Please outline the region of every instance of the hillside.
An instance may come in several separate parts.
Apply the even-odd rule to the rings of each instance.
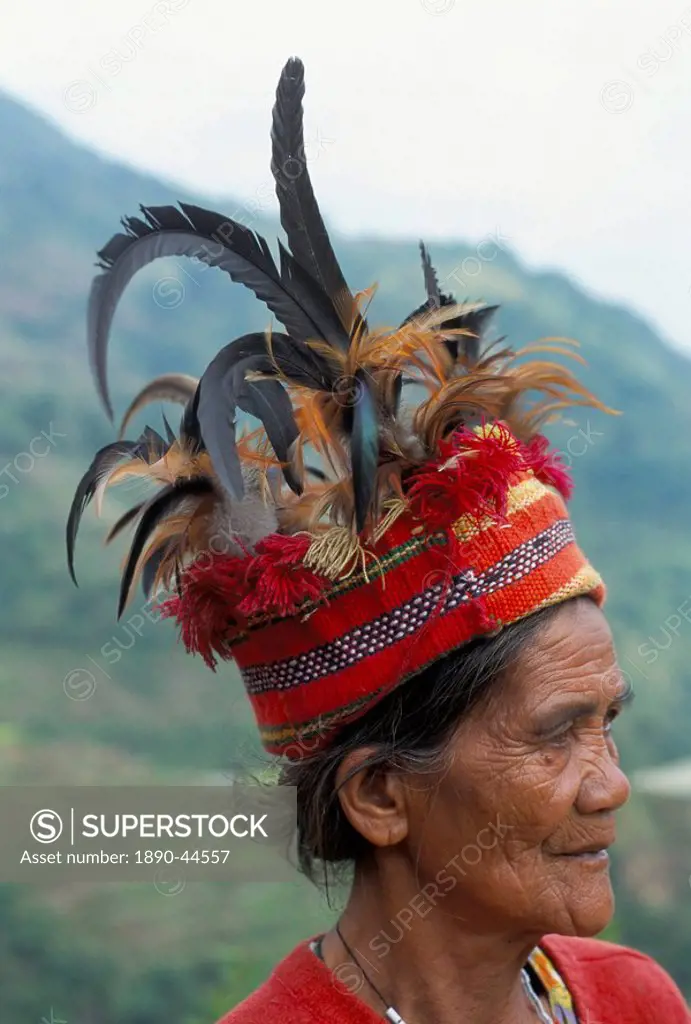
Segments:
[[[115,623],[118,551],[103,557],[103,527],[87,515],[77,555],[78,591],[67,578],[63,530],[71,495],[96,446],[113,439],[90,382],[85,353],[85,306],[96,250],[116,231],[120,215],[136,213],[139,202],[158,204],[184,199],[209,204],[76,146],[31,111],[0,95],[0,130],[7,149],[0,170],[0,348],[4,393],[0,416],[0,529],[2,533],[0,782],[105,783],[188,777],[199,771],[224,771],[256,750],[247,707],[231,669],[213,675],[177,649],[170,626],[148,623],[139,636],[128,619]],[[608,581],[608,607],[623,665],[639,690],[635,711],[622,722],[620,737],[624,764],[632,769],[690,756],[691,676],[688,655],[691,624],[676,612],[691,596],[691,450],[691,362],[665,346],[647,324],[625,309],[597,301],[560,274],[529,271],[499,234],[478,247],[461,241],[433,246],[433,260],[455,296],[501,303],[496,328],[516,346],[547,336],[575,337],[588,364],[583,380],[623,416],[575,413],[552,437],[571,456],[577,487],[572,511],[581,543]],[[40,892],[5,886],[0,889],[0,1020],[38,1020],[49,1008],[80,1024],[163,1024],[171,1012],[185,1024],[202,1024],[246,994],[283,952],[325,917],[316,897],[299,886],[285,893],[250,887],[241,893],[201,886],[172,901],[139,887]],[[197,263],[158,262],[135,280],[114,323],[109,374],[117,413],[122,413],[134,387],[166,369],[197,374],[226,339],[266,325],[266,313],[245,290]],[[668,853],[669,819],[641,795],[625,813],[616,867],[620,909],[611,935],[655,954],[691,994],[691,915],[677,916],[680,901],[689,899],[688,864]],[[354,289],[380,283],[371,318],[396,323],[423,299],[416,240],[334,239],[346,275]],[[273,204],[256,212],[233,199],[213,204],[274,239]],[[93,695],[74,700],[74,671],[91,673]],[[674,831],[691,825],[683,804],[674,818]],[[258,187],[268,180],[268,142],[266,167],[257,168]]]

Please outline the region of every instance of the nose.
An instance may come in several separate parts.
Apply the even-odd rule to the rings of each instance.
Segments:
[[[631,790],[630,782],[609,750],[603,750],[597,759],[589,761],[584,771],[577,801],[578,809],[582,814],[611,813],[619,809],[628,800]]]

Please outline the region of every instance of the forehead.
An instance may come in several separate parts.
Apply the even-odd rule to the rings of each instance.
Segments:
[[[543,701],[566,692],[595,695],[605,700],[613,700],[624,688],[617,662],[611,631],[603,612],[588,598],[562,604],[547,622],[531,638],[516,657],[506,674],[503,696],[521,702]]]

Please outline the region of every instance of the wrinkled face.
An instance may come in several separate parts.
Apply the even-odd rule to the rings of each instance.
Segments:
[[[615,839],[614,812],[628,799],[629,785],[619,766],[611,725],[628,693],[618,669],[609,628],[601,611],[589,599],[566,603],[518,660],[490,701],[462,723],[451,742],[449,768],[432,786],[429,780],[410,781],[418,790],[409,804],[407,841],[423,898],[435,904],[437,912],[462,917],[475,932],[554,932],[583,935],[597,934],[608,922],[614,908],[606,849]]]

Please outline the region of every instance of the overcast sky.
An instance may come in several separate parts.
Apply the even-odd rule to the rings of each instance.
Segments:
[[[106,153],[202,191],[256,199],[267,212],[274,209],[268,186],[270,108],[280,68],[289,55],[302,56],[307,70],[306,131],[313,180],[327,218],[344,232],[477,239],[498,230],[530,265],[560,267],[601,296],[624,300],[645,313],[673,341],[691,347],[691,7],[671,0],[488,0],[484,3],[461,0],[197,0],[0,0],[0,86],[45,111],[71,135]]]

